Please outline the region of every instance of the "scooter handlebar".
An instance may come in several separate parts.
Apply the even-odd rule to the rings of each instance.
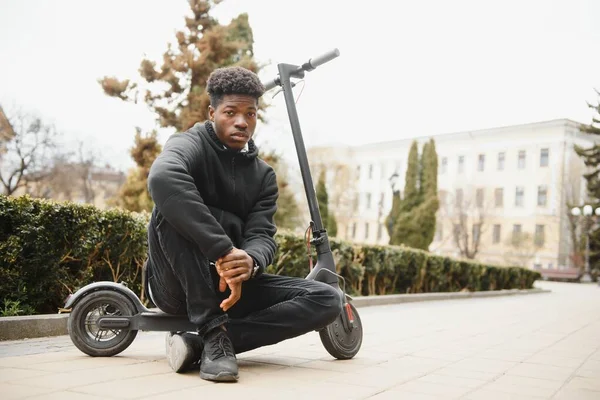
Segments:
[[[279,81],[280,83],[279,77],[277,77],[273,79],[269,81],[268,81],[263,84],[265,88],[265,92],[270,90],[277,86],[279,86]]]
[[[325,63],[330,61],[335,58],[339,56],[340,54],[339,50],[337,48],[328,52],[316,57],[312,58],[308,61],[308,64],[313,68],[315,68]]]
[[[316,68],[321,65],[332,60],[340,55],[340,51],[336,48],[316,57],[311,58],[310,60],[299,68],[299,70],[309,71]],[[281,84],[280,78],[279,76],[275,78],[264,83],[263,84],[266,92]]]

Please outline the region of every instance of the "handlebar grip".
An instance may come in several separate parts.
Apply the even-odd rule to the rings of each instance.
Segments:
[[[266,92],[272,89],[280,84],[279,76],[277,77],[262,84],[264,85],[265,91]]]
[[[313,68],[315,68],[339,56],[340,54],[339,50],[336,48],[332,50],[319,56],[312,58],[308,61],[308,64]]]
[[[340,55],[340,51],[336,48],[316,57],[310,59],[309,61],[298,68],[298,71],[310,71],[323,64],[332,60]],[[264,88],[266,92],[272,89],[277,86],[281,85],[280,77],[278,76],[273,79],[263,83]]]

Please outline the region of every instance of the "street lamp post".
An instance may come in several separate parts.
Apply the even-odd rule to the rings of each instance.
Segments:
[[[584,257],[585,257],[584,273],[581,279],[581,282],[587,283],[592,281],[590,270],[589,256],[590,250],[589,237],[590,239],[590,230],[591,226],[590,221],[593,215],[600,216],[600,207],[595,209],[595,211],[591,205],[586,205],[582,207],[573,207],[571,210],[571,214],[576,217],[583,215],[585,218],[585,236],[586,240],[585,251]]]

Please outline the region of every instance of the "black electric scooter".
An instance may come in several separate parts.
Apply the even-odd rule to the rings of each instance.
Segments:
[[[185,315],[172,315],[146,308],[132,290],[122,283],[103,281],[87,285],[69,296],[63,310],[69,312],[68,327],[70,338],[78,349],[91,356],[113,356],[125,350],[134,340],[138,331],[155,331],[176,332],[197,330],[197,326],[191,323]],[[308,242],[316,248],[317,262],[306,278],[323,282],[329,284],[342,292],[343,308],[336,320],[318,332],[326,350],[336,359],[350,359],[358,353],[361,345],[363,332],[360,318],[354,306],[348,301],[352,300],[338,283],[341,278],[337,273],[327,234],[322,223],[293,95],[291,78],[303,78],[305,73],[339,56],[339,51],[335,49],[318,57],[313,58],[302,65],[278,64],[279,75],[274,79],[264,84],[267,91],[280,85],[284,95],[298,157],[311,218],[310,228],[313,238]],[[152,300],[152,295],[147,286],[146,269],[143,268],[143,279],[146,290]]]

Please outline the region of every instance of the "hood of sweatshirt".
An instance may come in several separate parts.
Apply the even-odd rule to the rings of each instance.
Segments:
[[[244,149],[238,150],[231,149],[220,141],[213,127],[213,125],[210,121],[206,121],[203,123],[196,123],[191,129],[192,131],[196,131],[201,135],[203,135],[209,138],[208,142],[219,154],[227,154],[237,156],[249,160],[247,161],[254,160],[258,155],[258,149],[253,139],[250,139]]]

